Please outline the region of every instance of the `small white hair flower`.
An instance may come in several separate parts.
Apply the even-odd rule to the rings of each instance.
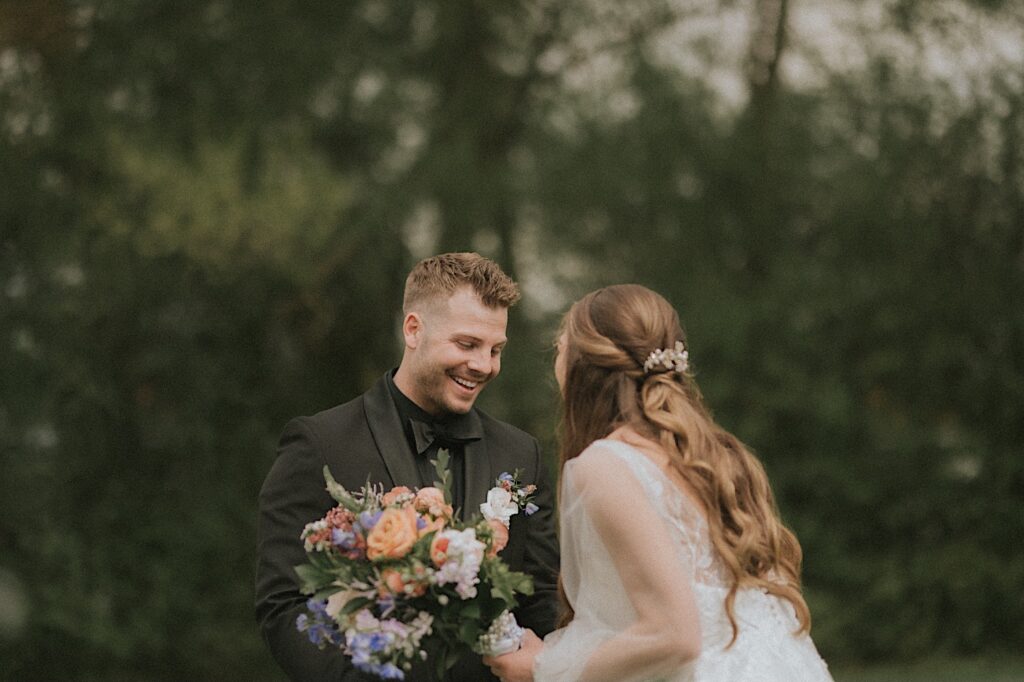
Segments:
[[[651,374],[661,366],[666,370],[673,370],[681,375],[688,369],[688,351],[686,350],[682,341],[676,341],[673,349],[656,349],[650,353],[643,366],[645,374]]]

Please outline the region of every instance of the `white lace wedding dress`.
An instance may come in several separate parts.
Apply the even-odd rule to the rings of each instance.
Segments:
[[[697,507],[644,453],[618,440],[599,440],[564,467],[560,510],[563,585],[576,614],[572,623],[548,636],[533,668],[536,682],[663,680],[671,682],[818,682],[832,679],[808,635],[793,635],[799,625],[789,602],[755,588],[738,591],[734,611],[739,630],[737,640],[727,648],[733,633],[724,605],[729,583],[727,573],[711,544],[705,519]],[[699,614],[700,656],[685,664],[665,653],[692,622],[674,617],[679,613]]]

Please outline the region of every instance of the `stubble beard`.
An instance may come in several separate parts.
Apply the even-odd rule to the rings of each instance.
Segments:
[[[452,415],[468,413],[472,408],[475,400],[467,405],[461,404],[453,404],[449,396],[449,388],[448,384],[452,379],[446,368],[436,367],[430,369],[417,377],[416,382],[419,387],[419,392],[426,405],[421,406],[435,417],[442,418]]]

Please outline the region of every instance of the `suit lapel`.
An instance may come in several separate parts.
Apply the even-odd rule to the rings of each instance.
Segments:
[[[419,475],[413,456],[405,439],[404,431],[397,410],[391,397],[385,379],[381,378],[364,394],[363,401],[368,425],[375,443],[391,477],[393,486],[403,485],[414,488],[419,486]]]
[[[465,479],[465,508],[463,512],[463,518],[467,520],[479,512],[480,504],[486,501],[487,493],[494,483],[492,476],[486,438],[481,439],[466,444],[464,461]],[[475,427],[482,433],[483,431],[479,416],[475,410],[470,414],[476,422]]]

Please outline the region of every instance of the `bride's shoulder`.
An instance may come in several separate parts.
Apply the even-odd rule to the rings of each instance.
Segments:
[[[566,470],[578,481],[596,478],[615,480],[622,482],[623,478],[644,480],[646,477],[644,469],[645,456],[628,444],[614,439],[601,439],[593,442],[577,457],[566,463]]]
[[[590,444],[577,456],[566,462],[562,474],[563,496],[563,506],[571,500],[577,503],[584,500],[601,500],[631,498],[644,492],[643,476],[629,454],[622,445],[610,440],[599,440]]]
[[[586,463],[591,464],[600,464],[604,463],[613,464],[629,460],[633,454],[630,446],[620,441],[606,438],[594,441],[584,449],[578,457],[570,461],[576,461],[580,464]]]

